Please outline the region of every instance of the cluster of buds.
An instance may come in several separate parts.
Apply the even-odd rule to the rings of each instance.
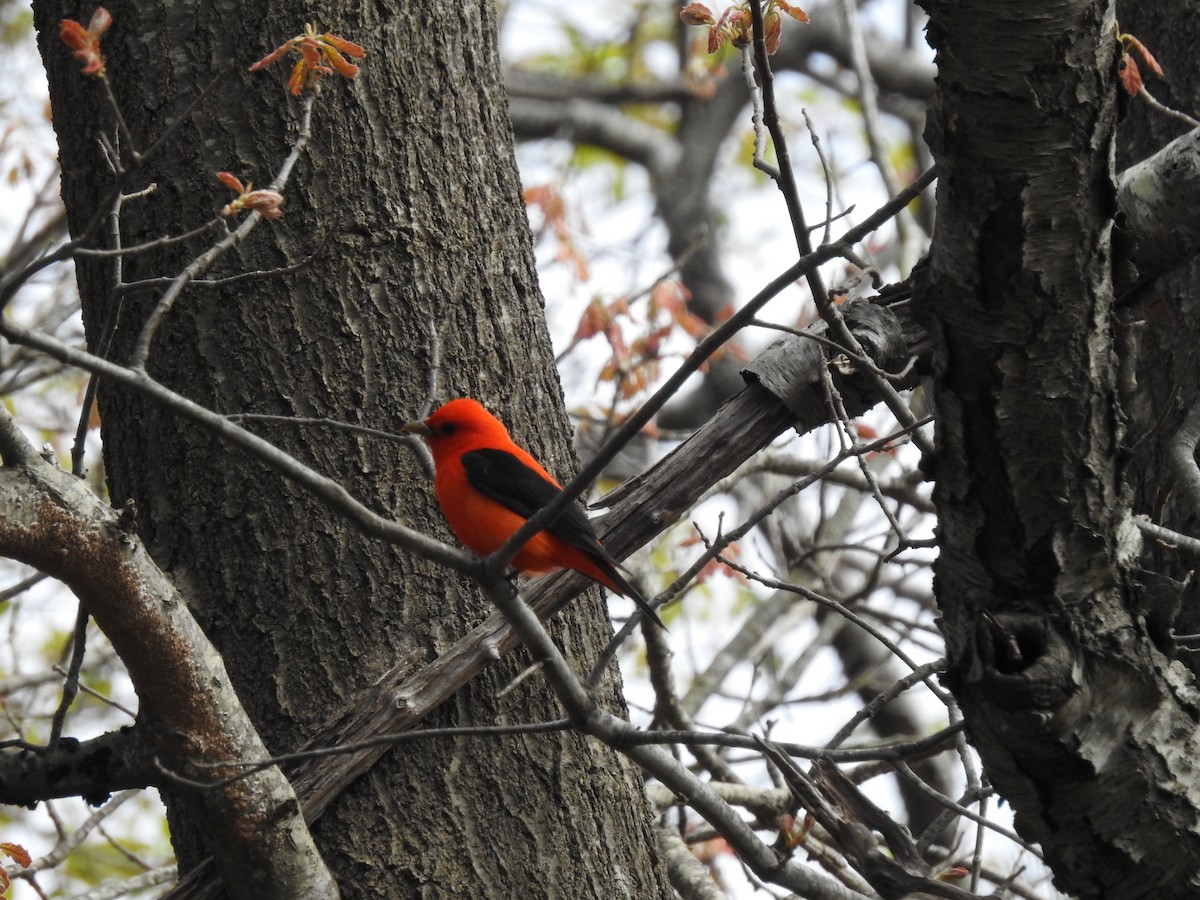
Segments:
[[[359,68],[348,60],[347,56],[357,59],[365,58],[365,50],[358,44],[328,32],[317,35],[314,26],[307,24],[303,33],[288,40],[249,68],[253,72],[265,68],[289,52],[296,51],[300,57],[293,67],[288,83],[289,92],[296,96],[306,91],[316,90],[320,79],[327,75],[338,74],[349,79],[356,78]],[[65,19],[60,22],[60,38],[84,65],[83,74],[100,78],[106,77],[105,60],[100,48],[100,39],[113,23],[113,18],[104,7],[98,7],[93,14],[87,27],[74,20]]]
[[[312,24],[306,24],[304,33],[289,39],[266,56],[250,66],[249,71],[256,72],[268,66],[292,50],[299,53],[300,57],[294,66],[288,82],[288,91],[295,96],[316,89],[321,78],[335,73],[352,80],[356,78],[359,68],[349,61],[346,56],[361,60],[367,54],[361,46],[331,33],[317,34]]]
[[[230,218],[245,210],[256,212],[268,219],[279,219],[283,216],[282,207],[285,199],[280,192],[270,189],[254,190],[252,183],[243,184],[240,179],[228,172],[218,172],[216,178],[227,187],[236,192],[238,196],[220,210],[219,215],[224,218]]]
[[[743,2],[728,7],[718,20],[705,3],[696,2],[690,3],[680,11],[680,18],[687,25],[708,26],[708,53],[715,53],[728,43],[737,48],[749,46],[753,42],[752,21],[749,4],[760,0],[743,0]],[[809,16],[801,9],[781,0],[767,0],[763,12],[764,35],[767,52],[772,54],[778,49],[781,39],[782,17],[784,13],[801,22],[809,22]]]
[[[74,53],[75,57],[84,63],[83,74],[100,78],[105,78],[105,61],[100,49],[100,39],[113,22],[112,17],[104,7],[98,7],[94,12],[86,29],[78,21],[63,19],[60,24],[60,38]]]

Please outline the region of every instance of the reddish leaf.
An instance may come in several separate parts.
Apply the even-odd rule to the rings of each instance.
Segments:
[[[101,77],[105,76],[105,61],[100,49],[100,39],[114,21],[104,6],[96,8],[86,29],[80,23],[73,20],[65,19],[60,22],[60,38],[74,53],[75,57],[84,63],[83,74]]]
[[[680,18],[685,24],[693,26],[704,25],[716,25],[716,20],[709,8],[703,3],[694,2],[689,4],[680,11]]]
[[[548,184],[525,189],[524,195],[527,205],[539,208],[545,219],[545,224],[552,227],[559,242],[557,260],[574,267],[576,276],[580,281],[586,281],[589,277],[587,261],[576,248],[572,238],[572,231],[567,219],[567,207],[560,194],[554,186]]]
[[[712,864],[718,857],[735,855],[733,849],[724,838],[714,838],[691,844],[689,848],[693,855],[701,862],[707,865]]]
[[[87,47],[89,39],[87,30],[78,22],[74,20],[65,19],[60,22],[60,38],[71,50],[80,51]]]
[[[594,297],[589,303],[580,320],[571,342],[575,344],[599,334],[606,332],[612,323],[612,317],[608,308],[598,297]]]
[[[275,220],[279,219],[283,216],[282,206],[284,202],[284,196],[276,190],[263,189],[248,192],[240,197],[242,208],[257,212],[265,218]]]
[[[239,194],[236,198],[220,210],[219,215],[225,218],[231,217],[245,210],[255,211],[269,219],[280,219],[283,213],[281,208],[284,202],[284,197],[280,192],[270,189],[253,190],[253,184],[243,182],[230,172],[219,172],[216,176],[221,183]]]
[[[28,851],[21,845],[14,843],[4,842],[0,842],[0,850],[17,863],[23,867],[28,867],[31,863],[31,857]]]
[[[366,52],[364,48],[357,44],[328,32],[320,36],[322,41],[339,51],[354,58],[361,59],[365,58]]]
[[[771,11],[764,18],[764,38],[765,48],[768,54],[774,54],[778,49],[781,43],[782,25],[782,18],[776,11]]]
[[[94,36],[97,40],[109,29],[113,21],[111,14],[102,6],[95,10],[88,26],[88,32]]]
[[[315,90],[321,78],[335,73],[352,80],[357,77],[358,67],[347,60],[343,54],[359,59],[366,58],[365,50],[358,44],[328,32],[318,35],[312,25],[306,25],[304,32],[290,39],[250,66],[250,71],[254,72],[263,69],[292,51],[299,53],[300,58],[293,67],[287,83],[288,92],[297,96],[307,90]]]
[[[855,428],[860,439],[871,441],[877,440],[880,436],[877,430],[873,427],[862,422],[855,422]]]
[[[327,45],[322,48],[325,56],[334,70],[342,76],[352,80],[356,78],[358,73],[358,67],[346,60],[336,48]]]
[[[1122,58],[1119,65],[1119,76],[1125,90],[1129,95],[1134,96],[1138,94],[1143,85],[1141,74],[1138,66],[1135,60],[1126,54]]]
[[[288,41],[278,47],[270,53],[260,59],[249,67],[248,71],[255,72],[260,70],[270,65],[286,54],[292,47],[292,41]]]
[[[243,184],[240,179],[228,172],[223,171],[216,173],[217,179],[224,185],[239,194],[245,193],[247,189]]]
[[[780,817],[778,822],[781,834],[783,836],[785,845],[789,848],[794,849],[802,845],[811,831],[815,821],[809,814],[798,824],[793,816],[786,814]]]
[[[304,59],[302,58],[295,63],[287,83],[287,88],[289,93],[294,96],[299,96],[303,91],[305,87],[309,69]]]
[[[1134,50],[1140,55],[1145,63],[1156,76],[1163,77],[1164,73],[1162,68],[1154,56],[1140,40],[1131,34],[1123,34],[1120,38],[1126,47]]]
[[[810,19],[806,12],[802,9],[791,5],[783,0],[775,0],[774,6],[794,19],[803,23],[809,23]]]
[[[732,7],[721,17],[732,45],[739,48],[748,46],[752,43],[753,37],[752,20],[748,10]]]

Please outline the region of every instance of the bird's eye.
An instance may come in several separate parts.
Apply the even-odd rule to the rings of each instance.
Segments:
[[[447,422],[442,425],[440,429],[443,435],[453,435],[457,430],[457,423],[451,422]]]

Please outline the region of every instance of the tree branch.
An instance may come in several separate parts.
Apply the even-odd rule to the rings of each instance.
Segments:
[[[27,806],[49,799],[77,796],[94,805],[101,803],[113,792],[152,785],[159,781],[159,774],[153,760],[155,747],[144,726],[134,725],[82,742],[67,738],[55,745],[33,751],[26,747],[11,747],[0,750],[0,803]]]
[[[126,531],[119,514],[98,499],[82,481],[40,458],[20,433],[8,412],[0,408],[0,511],[0,553],[33,566],[68,585],[107,636],[125,664],[140,699],[143,717],[151,724],[156,755],[167,765],[183,768],[192,760],[223,760],[266,751],[229,682],[220,655],[201,632],[175,588],[152,561],[138,540]],[[337,889],[312,841],[289,783],[276,768],[220,789],[200,792],[195,806],[220,853],[218,864],[233,896],[247,898],[337,897]],[[128,777],[145,766],[131,765],[117,769]]]

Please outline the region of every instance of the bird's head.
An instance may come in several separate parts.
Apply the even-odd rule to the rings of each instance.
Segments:
[[[503,446],[510,442],[508,432],[502,423],[475,400],[467,398],[459,398],[446,403],[422,421],[409,422],[402,426],[401,431],[422,436],[426,439],[436,459],[440,453],[460,453],[474,448],[498,445]]]

